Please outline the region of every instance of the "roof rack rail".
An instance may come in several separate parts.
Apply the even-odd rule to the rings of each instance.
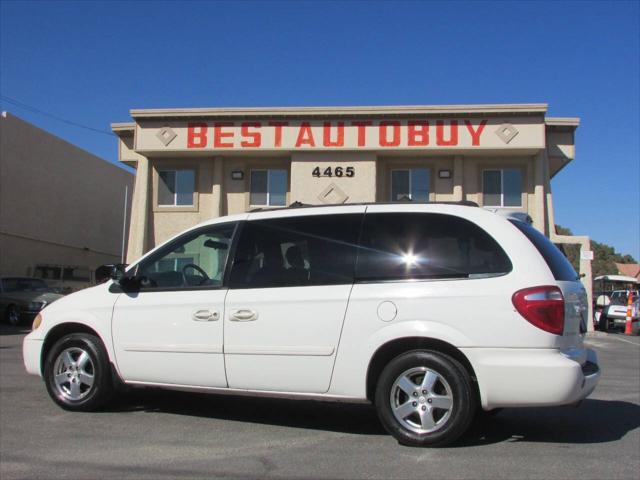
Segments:
[[[325,204],[306,204],[299,201],[295,201],[289,205],[275,208],[268,208],[260,207],[249,210],[249,213],[252,213],[266,211],[276,211],[294,208],[318,208],[325,207],[348,206],[379,205],[400,205],[404,204],[423,205],[440,205],[444,204],[449,205],[454,205],[474,207],[479,207],[478,203],[471,201],[459,201],[413,202],[410,199],[398,202],[367,202],[347,203]]]

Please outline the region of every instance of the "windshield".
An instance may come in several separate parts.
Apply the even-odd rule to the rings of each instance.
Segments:
[[[613,291],[610,298],[611,300],[611,304],[616,305],[627,305],[628,301],[628,291]],[[634,301],[638,299],[638,291],[633,291],[633,299]]]

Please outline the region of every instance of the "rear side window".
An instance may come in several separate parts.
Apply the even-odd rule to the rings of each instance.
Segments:
[[[545,236],[531,225],[520,221],[510,220],[512,224],[518,228],[532,243],[543,257],[551,271],[556,281],[573,281],[579,279],[578,275],[569,261],[563,253]]]
[[[512,265],[504,251],[488,233],[470,221],[451,215],[423,213],[372,213],[365,216],[355,278],[361,281],[454,278],[469,278],[502,275],[511,271]]]
[[[351,284],[353,281],[358,233],[362,222],[362,214],[327,215],[294,217],[247,221],[243,226],[230,277],[230,288],[263,288],[320,285]]]

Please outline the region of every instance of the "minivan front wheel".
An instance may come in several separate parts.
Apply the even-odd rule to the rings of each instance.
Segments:
[[[429,351],[411,351],[396,357],[384,369],[377,383],[375,401],[379,417],[384,427],[402,444],[414,446],[444,446],[456,440],[465,432],[472,420],[475,412],[475,401],[470,378],[465,368],[453,358],[437,352]]]
[[[114,388],[110,373],[110,365],[107,354],[101,341],[96,336],[83,333],[78,333],[65,336],[55,343],[48,353],[44,368],[45,383],[49,394],[56,403],[65,409],[76,411],[91,411],[100,408],[113,396]]]

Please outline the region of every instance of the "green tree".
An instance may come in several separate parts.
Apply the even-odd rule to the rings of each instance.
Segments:
[[[594,253],[594,259],[592,262],[592,272],[593,278],[602,275],[606,275],[617,274],[617,268],[615,263],[637,263],[635,259],[630,255],[624,255],[616,253],[614,248],[606,244],[591,240],[591,248]],[[576,270],[579,271],[580,249],[580,245],[570,245],[566,244],[562,246],[565,254]],[[570,229],[556,225],[556,232],[561,235],[573,235]]]

